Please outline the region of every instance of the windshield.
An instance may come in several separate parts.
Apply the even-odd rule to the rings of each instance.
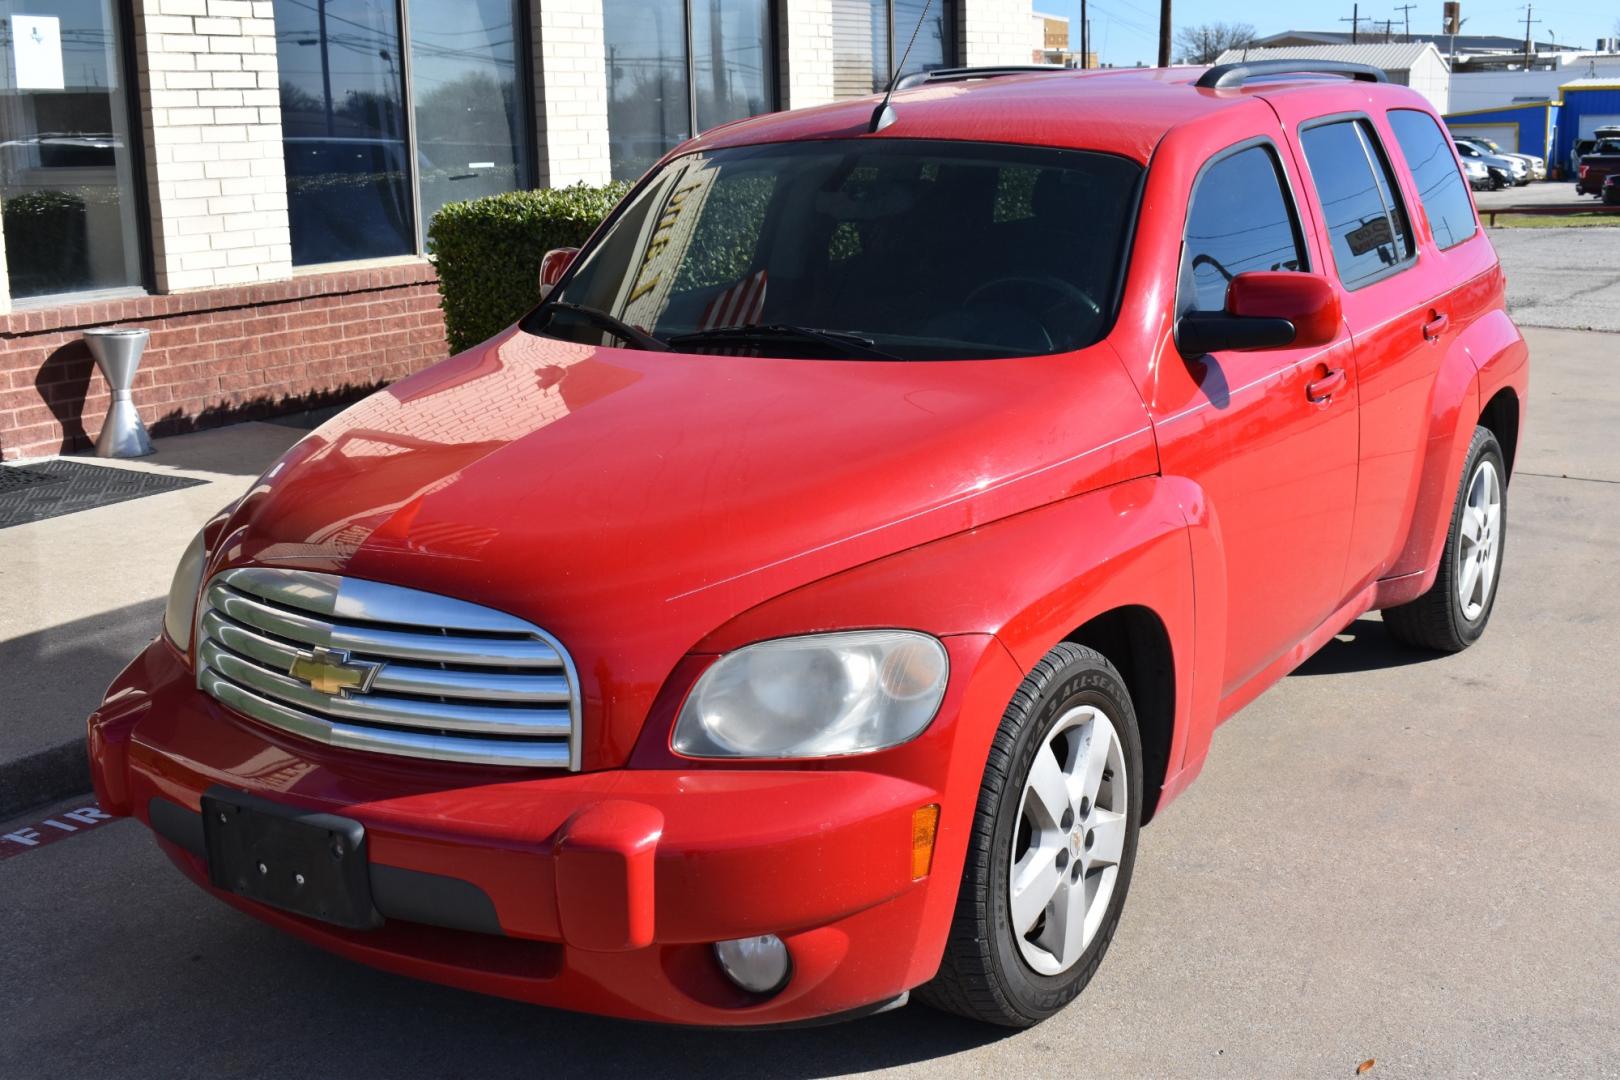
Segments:
[[[725,149],[677,158],[645,185],[550,298],[524,321],[524,329],[589,344],[635,344],[611,326],[614,319],[684,351],[843,358],[958,359],[1053,353],[1091,345],[1106,331],[1119,283],[1140,165],[1116,156],[1081,151],[952,142],[888,139],[808,142]]]

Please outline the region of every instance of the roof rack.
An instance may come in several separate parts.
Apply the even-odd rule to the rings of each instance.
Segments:
[[[1196,87],[1210,89],[1229,89],[1243,86],[1249,79],[1282,75],[1305,74],[1342,75],[1356,81],[1383,83],[1388,81],[1384,70],[1370,65],[1345,61],[1298,59],[1269,59],[1225,64],[1211,67],[1196,82]]]
[[[1061,65],[1002,65],[997,66],[943,68],[911,73],[900,79],[895,88],[898,91],[937,82],[948,82],[1022,74],[1071,70]]]

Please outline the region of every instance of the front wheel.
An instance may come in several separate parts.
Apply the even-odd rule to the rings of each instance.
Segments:
[[[1507,476],[1500,444],[1489,428],[1477,427],[1470,445],[1441,561],[1433,586],[1421,597],[1383,612],[1384,623],[1394,637],[1408,644],[1447,653],[1459,652],[1481,637],[1494,606],[1505,544]]]
[[[919,998],[936,1007],[984,1022],[1026,1028],[1057,1012],[1080,993],[1097,968],[1114,934],[1129,886],[1137,844],[1142,796],[1140,739],[1130,697],[1116,669],[1096,651],[1071,643],[1060,643],[1025,678],[1004,715],[987,762],[950,935],[938,976],[918,991]]]

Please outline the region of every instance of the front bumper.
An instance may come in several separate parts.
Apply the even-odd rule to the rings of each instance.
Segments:
[[[228,711],[193,688],[190,672],[166,644],[155,641],[117,680],[88,724],[93,776],[104,809],[136,816],[154,830],[168,856],[193,880],[233,905],[313,943],[386,970],[540,1004],[637,1019],[715,1025],[757,1025],[813,1020],[887,1002],[933,976],[948,929],[984,754],[1017,667],[993,638],[948,638],[957,679],[935,723],[915,742],[878,755],[802,768],[623,769],[591,773],[548,773],[447,765],[335,751],[287,736]],[[387,921],[379,930],[353,931],[255,903],[210,887],[199,809],[201,795],[216,784],[306,811],[339,814],[365,825],[375,905]],[[793,955],[793,979],[776,995],[761,1000],[730,985],[712,957],[712,942],[761,933],[779,934]],[[931,874],[912,880],[911,815],[931,802],[943,807]],[[982,712],[989,723],[961,722]]]

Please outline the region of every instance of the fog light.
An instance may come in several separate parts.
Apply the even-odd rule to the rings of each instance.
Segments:
[[[751,993],[767,994],[779,991],[788,981],[791,969],[789,953],[783,941],[775,935],[764,935],[719,942],[714,945],[715,956],[727,977],[740,988]]]

